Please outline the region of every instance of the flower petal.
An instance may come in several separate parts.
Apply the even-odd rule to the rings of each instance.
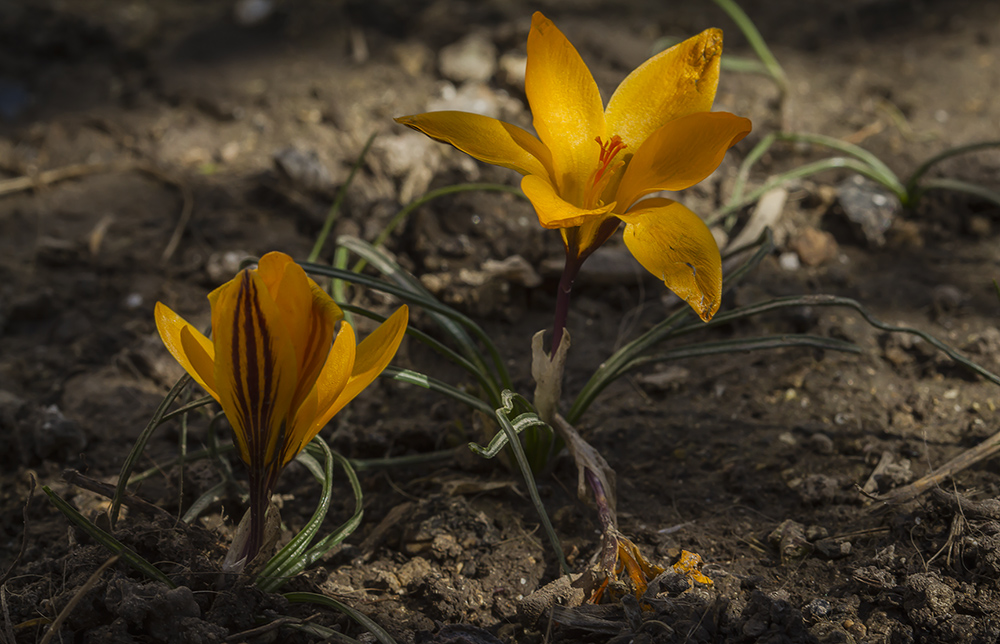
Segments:
[[[170,353],[193,379],[217,400],[214,371],[214,348],[211,341],[168,307],[157,301],[154,312],[156,325],[162,340]]]
[[[486,116],[456,111],[440,111],[395,118],[395,121],[423,133],[436,140],[449,144],[483,162],[515,170],[523,175],[532,174],[547,176],[551,167],[550,153],[538,138],[519,127]]]
[[[708,177],[721,163],[727,150],[745,137],[751,131],[751,123],[748,119],[723,112],[699,112],[667,123],[651,135],[637,150],[628,165],[617,190],[616,199],[626,209],[643,195],[662,190],[676,191],[685,189]]]
[[[617,204],[613,202],[593,210],[586,210],[578,207],[564,200],[549,181],[540,177],[530,175],[523,178],[521,182],[521,188],[534,207],[542,226],[549,229],[574,227],[607,215]]]
[[[314,386],[297,411],[282,457],[282,467],[294,458],[318,433],[332,417],[334,412],[330,412],[334,403],[343,391],[349,380],[354,367],[357,349],[355,333],[350,325],[344,321]]]
[[[633,71],[619,86],[610,100],[605,114],[609,134],[618,134],[633,152],[656,130],[669,121],[697,112],[710,111],[716,93],[722,49],[722,32],[718,29],[709,29],[654,56]]]
[[[297,376],[295,351],[277,307],[263,280],[256,271],[244,270],[234,279],[211,293],[215,358],[215,377],[220,403],[232,427],[242,457],[251,471],[251,478],[274,467],[290,421],[291,405],[296,392]]]
[[[582,204],[587,182],[597,166],[600,150],[596,137],[606,138],[605,120],[602,99],[593,77],[577,51],[557,27],[540,13],[536,12],[533,16],[527,43],[527,62],[525,82],[525,91],[533,116],[533,124],[541,140],[552,154],[553,181],[562,195],[571,202]]]
[[[322,402],[319,407],[317,422],[319,426],[316,431],[324,425],[349,402],[371,383],[385,368],[393,358],[406,331],[408,320],[408,307],[404,304],[392,315],[358,345],[356,358],[354,362],[351,374],[346,386],[329,407],[324,409]]]
[[[330,297],[319,287],[290,256],[278,252],[272,252],[261,258],[257,271],[274,300],[295,352],[298,377],[296,394],[291,407],[294,411],[312,389],[328,354],[333,341],[335,324],[343,318],[343,313]]]
[[[619,217],[625,221],[624,240],[630,251],[646,269],[664,281],[666,286],[692,307],[704,321],[710,320],[720,306],[722,281],[721,258],[714,238],[705,223],[693,212],[677,202],[658,198],[644,201],[626,215]]]

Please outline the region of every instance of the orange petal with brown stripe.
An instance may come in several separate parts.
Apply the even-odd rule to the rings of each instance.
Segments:
[[[215,377],[220,403],[230,422],[242,457],[253,474],[274,466],[288,426],[298,382],[295,349],[277,306],[264,281],[256,271],[244,270],[233,280],[212,292],[209,297],[212,304],[215,354]]]

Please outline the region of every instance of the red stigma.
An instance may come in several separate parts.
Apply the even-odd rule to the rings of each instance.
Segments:
[[[594,176],[594,184],[596,185],[602,178],[604,174],[615,157],[619,152],[627,147],[616,133],[607,143],[602,142],[601,137],[594,138],[601,148],[601,152],[599,158],[600,164]]]

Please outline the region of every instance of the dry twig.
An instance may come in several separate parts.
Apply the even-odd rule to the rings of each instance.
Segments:
[[[10,577],[25,551],[28,537],[28,525],[29,527],[28,513],[29,505],[32,499],[36,484],[35,476],[29,472],[30,486],[29,491],[23,509],[23,517],[24,529],[20,548],[14,560],[11,564],[8,569],[0,579],[0,586],[4,585]]]
[[[118,555],[114,555],[104,562],[87,580],[77,591],[73,597],[63,609],[52,623],[39,644],[49,644],[62,625],[90,589],[94,587],[105,570],[118,561]]]
[[[869,497],[880,503],[875,509],[879,510],[910,501],[932,488],[938,487],[942,482],[969,467],[996,454],[1000,449],[1000,431],[974,447],[963,452],[932,472],[908,485],[896,489],[883,495]]]

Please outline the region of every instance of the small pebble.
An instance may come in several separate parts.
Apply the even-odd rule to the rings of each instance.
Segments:
[[[839,251],[837,243],[831,233],[810,227],[806,227],[797,232],[788,245],[797,255],[803,265],[812,267],[821,265],[836,259]]]
[[[233,251],[215,252],[210,255],[206,263],[205,269],[209,279],[214,284],[221,284],[230,280],[239,272],[240,265],[244,258],[250,256],[250,252],[238,251]]]
[[[324,192],[330,189],[333,184],[332,174],[314,150],[303,150],[292,146],[278,151],[272,157],[274,164],[283,175],[298,187],[306,190]]]
[[[808,441],[810,448],[815,452],[821,454],[832,454],[836,452],[833,440],[827,435],[823,433],[816,433],[811,436]]]
[[[852,550],[852,545],[850,541],[834,538],[827,538],[818,540],[814,544],[817,552],[830,559],[839,559],[850,555]]]
[[[230,141],[223,145],[219,152],[219,156],[220,160],[226,163],[230,163],[238,157],[240,152],[240,144],[236,141]]]
[[[977,237],[983,238],[988,237],[992,234],[992,227],[990,218],[980,215],[970,215],[967,221],[967,228],[969,233]]]
[[[439,70],[444,77],[457,82],[473,81],[484,82],[490,79],[497,70],[497,51],[495,45],[485,35],[478,33],[472,33],[457,42],[445,47],[439,52],[438,61]]]
[[[837,187],[837,199],[848,219],[862,240],[872,247],[883,247],[886,242],[885,234],[891,227],[901,207],[895,197],[887,194],[885,188],[871,180],[856,175],[841,182]]]
[[[816,598],[804,607],[803,607],[802,612],[815,618],[823,618],[829,615],[832,611],[832,605],[828,600],[820,598]]]
[[[505,103],[499,95],[487,85],[481,82],[466,82],[457,89],[447,83],[442,89],[441,98],[428,102],[429,111],[443,111],[450,110],[468,112],[496,118],[501,116]]]
[[[240,26],[249,27],[260,24],[269,18],[272,14],[274,10],[274,4],[272,0],[240,0],[234,5],[233,12],[234,19]]]
[[[421,76],[428,67],[432,58],[433,54],[431,50],[421,43],[417,42],[406,42],[396,45],[392,50],[392,54],[396,61],[409,76],[416,77]]]
[[[526,72],[527,58],[525,54],[518,52],[506,52],[499,58],[499,69],[501,78],[508,84],[515,87],[520,88],[524,87]]]
[[[791,272],[799,270],[801,267],[800,259],[798,254],[794,252],[784,252],[779,257],[779,265],[783,270]]]

